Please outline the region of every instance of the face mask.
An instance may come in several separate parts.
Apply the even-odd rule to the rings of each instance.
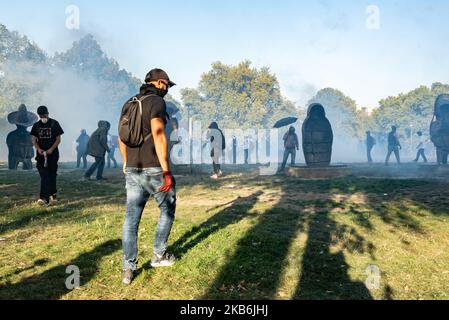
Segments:
[[[157,89],[157,95],[163,98],[168,94],[168,90]]]
[[[41,118],[41,122],[44,124],[46,124],[48,122],[48,118]]]

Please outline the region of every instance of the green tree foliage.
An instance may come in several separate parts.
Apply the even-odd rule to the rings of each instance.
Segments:
[[[45,71],[45,67],[48,63],[48,58],[44,52],[35,44],[29,41],[27,37],[19,35],[18,33],[9,31],[5,26],[0,24],[0,118],[4,118],[10,112],[15,109],[22,103],[36,103],[36,97],[40,91],[39,81],[33,80],[33,75],[38,72]],[[26,69],[29,76],[29,82],[20,81],[22,70]]]
[[[389,97],[380,101],[380,107],[374,110],[371,117],[371,129],[379,134],[385,134],[394,125],[398,126],[400,131],[403,136],[410,137],[411,133],[420,130],[427,133],[433,116],[434,106],[437,96],[442,93],[449,93],[449,85],[440,83],[435,83],[430,87],[423,86],[404,94],[400,94],[397,96]]]
[[[184,106],[191,106],[192,114],[205,125],[213,121],[219,122],[222,127],[231,128],[244,128],[269,127],[273,125],[275,121],[287,116],[298,116],[298,111],[294,104],[281,96],[278,80],[267,68],[256,69],[251,67],[251,61],[244,61],[236,66],[226,65],[220,62],[213,63],[210,71],[202,75],[197,89],[183,89],[181,93]]]
[[[42,50],[35,44],[29,41],[29,40],[26,36],[22,36],[15,32],[10,32],[4,25],[0,24],[0,62],[3,62],[9,59],[13,59],[17,61],[33,61],[37,63],[46,63],[47,57],[43,50]]]
[[[360,118],[364,118],[364,112],[357,110],[356,102],[349,97],[345,95],[339,90],[331,88],[326,88],[321,90],[309,101],[309,105],[313,103],[319,103],[323,105],[326,111],[326,114],[332,125],[334,131],[338,136],[343,134],[352,137],[362,138],[363,124]]]

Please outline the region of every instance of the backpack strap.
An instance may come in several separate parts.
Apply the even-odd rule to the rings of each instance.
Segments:
[[[142,96],[141,98],[133,97],[131,101],[133,103],[138,103],[139,105],[139,109],[141,117],[143,114],[142,102],[148,98],[148,97],[153,96],[158,96],[155,94],[149,94],[151,95]],[[146,136],[144,138],[144,142],[146,142],[150,139],[152,135],[151,130],[151,125],[150,127],[150,133]]]

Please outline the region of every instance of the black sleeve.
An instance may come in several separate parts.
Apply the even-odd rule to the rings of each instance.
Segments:
[[[55,122],[54,128],[55,132],[55,137],[60,136],[64,134],[64,132],[62,128],[58,122],[56,120]]]
[[[38,133],[37,124],[34,124],[31,130],[30,135],[31,135],[38,138]]]
[[[161,98],[155,98],[157,99],[153,99],[151,108],[150,109],[150,118],[149,116],[150,121],[153,119],[158,118],[163,120],[165,125],[166,123],[167,125],[167,116],[166,105],[165,101]]]

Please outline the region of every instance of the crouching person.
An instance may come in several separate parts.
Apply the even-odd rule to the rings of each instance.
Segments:
[[[154,241],[154,253],[151,263],[151,267],[169,267],[175,263],[175,257],[167,252],[167,244],[174,220],[176,208],[176,201],[175,180],[170,171],[168,159],[168,144],[164,129],[167,122],[166,104],[163,98],[167,93],[169,88],[175,84],[171,82],[166,73],[159,69],[153,69],[147,76],[145,82],[142,86],[138,95],[128,101],[123,108],[119,126],[119,145],[124,163],[123,170],[126,176],[127,204],[126,216],[123,228],[123,283],[129,285],[133,280],[138,263],[137,257],[138,253],[138,229],[145,206],[150,197],[154,198],[160,209],[160,216]],[[134,125],[129,123],[138,118]],[[142,118],[140,122],[140,111]]]

